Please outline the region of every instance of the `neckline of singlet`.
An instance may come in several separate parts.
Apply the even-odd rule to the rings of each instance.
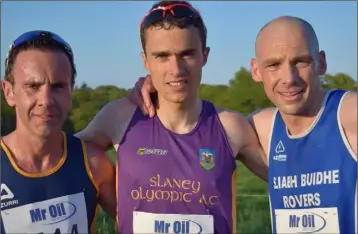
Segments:
[[[326,110],[327,104],[330,97],[334,90],[330,90],[326,92],[319,111],[311,124],[305,130],[298,134],[293,134],[295,135],[290,134],[288,130],[287,126],[285,123],[285,128],[286,134],[289,139],[300,139],[305,137],[310,134],[313,130],[319,123],[321,121],[321,117],[322,117]],[[282,117],[281,115],[281,118],[283,121]]]
[[[44,172],[38,173],[29,173],[20,168],[15,161],[9,149],[3,140],[1,138],[0,143],[1,147],[9,161],[12,166],[16,172],[17,172],[23,176],[31,178],[40,178],[49,176],[53,174],[59,170],[63,165],[65,162],[67,158],[67,138],[66,134],[62,131],[63,137],[63,153],[60,160],[59,161],[56,165],[56,166],[49,170]]]
[[[176,133],[172,131],[165,127],[157,115],[154,116],[155,121],[159,123],[162,128],[170,134],[173,135],[181,137],[179,136],[183,136],[182,137],[193,135],[199,128],[202,122],[204,114],[208,112],[209,104],[205,100],[201,100],[202,105],[198,120],[195,126],[190,132],[182,134],[178,133]]]

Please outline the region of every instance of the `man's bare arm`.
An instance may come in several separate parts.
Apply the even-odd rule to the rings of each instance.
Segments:
[[[115,180],[115,170],[114,166],[111,162],[103,149],[93,143],[85,142],[88,159],[87,159],[91,174],[98,191],[98,202],[106,213],[112,218],[116,221],[116,209],[117,205],[116,194],[115,187],[116,189]]]
[[[238,154],[237,157],[243,164],[255,174],[262,179],[266,181],[268,180],[268,169],[267,158],[265,153],[262,147],[259,142],[258,137],[256,133],[248,121],[241,120],[241,125],[245,134],[243,137],[244,141]]]
[[[134,112],[136,107],[126,98],[122,98],[117,100],[116,100],[109,103],[104,106],[83,130],[74,135],[78,137],[96,144],[102,148],[102,149],[107,150],[113,146],[117,148],[120,141]]]
[[[261,146],[253,129],[247,120],[239,113],[234,111],[217,108],[219,116],[229,140],[232,150],[237,159],[241,161],[244,165],[256,175],[263,180],[267,181],[268,174],[268,170],[267,165],[265,161],[266,157],[264,152]]]

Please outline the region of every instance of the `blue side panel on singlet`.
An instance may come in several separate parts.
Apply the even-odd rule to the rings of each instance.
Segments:
[[[269,188],[271,211],[273,233],[356,233],[356,205],[357,162],[355,156],[344,141],[344,137],[341,130],[338,116],[339,104],[346,91],[340,90],[331,90],[326,96],[323,111],[311,131],[305,135],[292,137],[288,136],[285,124],[278,110],[274,120],[269,153]]]
[[[89,234],[92,223],[96,217],[97,201],[97,191],[88,174],[86,169],[84,153],[82,147],[81,140],[71,135],[66,136],[67,146],[67,155],[62,165],[52,174],[40,176],[26,176],[14,167],[9,159],[12,156],[7,155],[7,148],[2,143],[1,154],[1,197],[6,199],[1,199],[1,208],[2,214],[1,221],[1,233],[5,233],[4,226],[6,226],[4,215],[7,211],[13,210],[16,208],[61,197],[80,193],[84,195],[86,211],[80,211],[87,215],[88,228],[86,228]],[[29,212],[25,212],[20,215],[29,216]],[[79,212],[75,206],[74,212]],[[12,195],[8,196],[9,192]]]

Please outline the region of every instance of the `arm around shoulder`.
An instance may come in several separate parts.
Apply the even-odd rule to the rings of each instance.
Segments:
[[[107,150],[112,146],[119,143],[130,120],[137,106],[133,105],[126,97],[110,102],[103,107],[83,130],[74,135],[78,137],[96,144],[102,148],[102,149]]]

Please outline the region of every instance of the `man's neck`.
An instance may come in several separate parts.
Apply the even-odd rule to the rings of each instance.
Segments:
[[[63,136],[62,132],[55,133],[45,138],[31,134],[26,130],[17,129],[14,133],[12,145],[13,150],[16,158],[21,156],[28,159],[32,161],[41,161],[46,158],[54,157],[57,158],[57,156],[62,155],[63,150]],[[19,151],[18,153],[15,151]]]
[[[309,127],[313,124],[317,117],[320,111],[325,97],[325,93],[324,92],[320,90],[315,96],[311,105],[304,115],[288,115],[281,113],[281,115],[286,125],[290,135],[298,135],[308,130]]]
[[[163,125],[169,130],[178,134],[185,134],[191,132],[195,127],[199,119],[202,108],[202,102],[199,98],[193,101],[188,101],[181,103],[177,103],[169,102],[163,98],[158,97],[157,115]]]

